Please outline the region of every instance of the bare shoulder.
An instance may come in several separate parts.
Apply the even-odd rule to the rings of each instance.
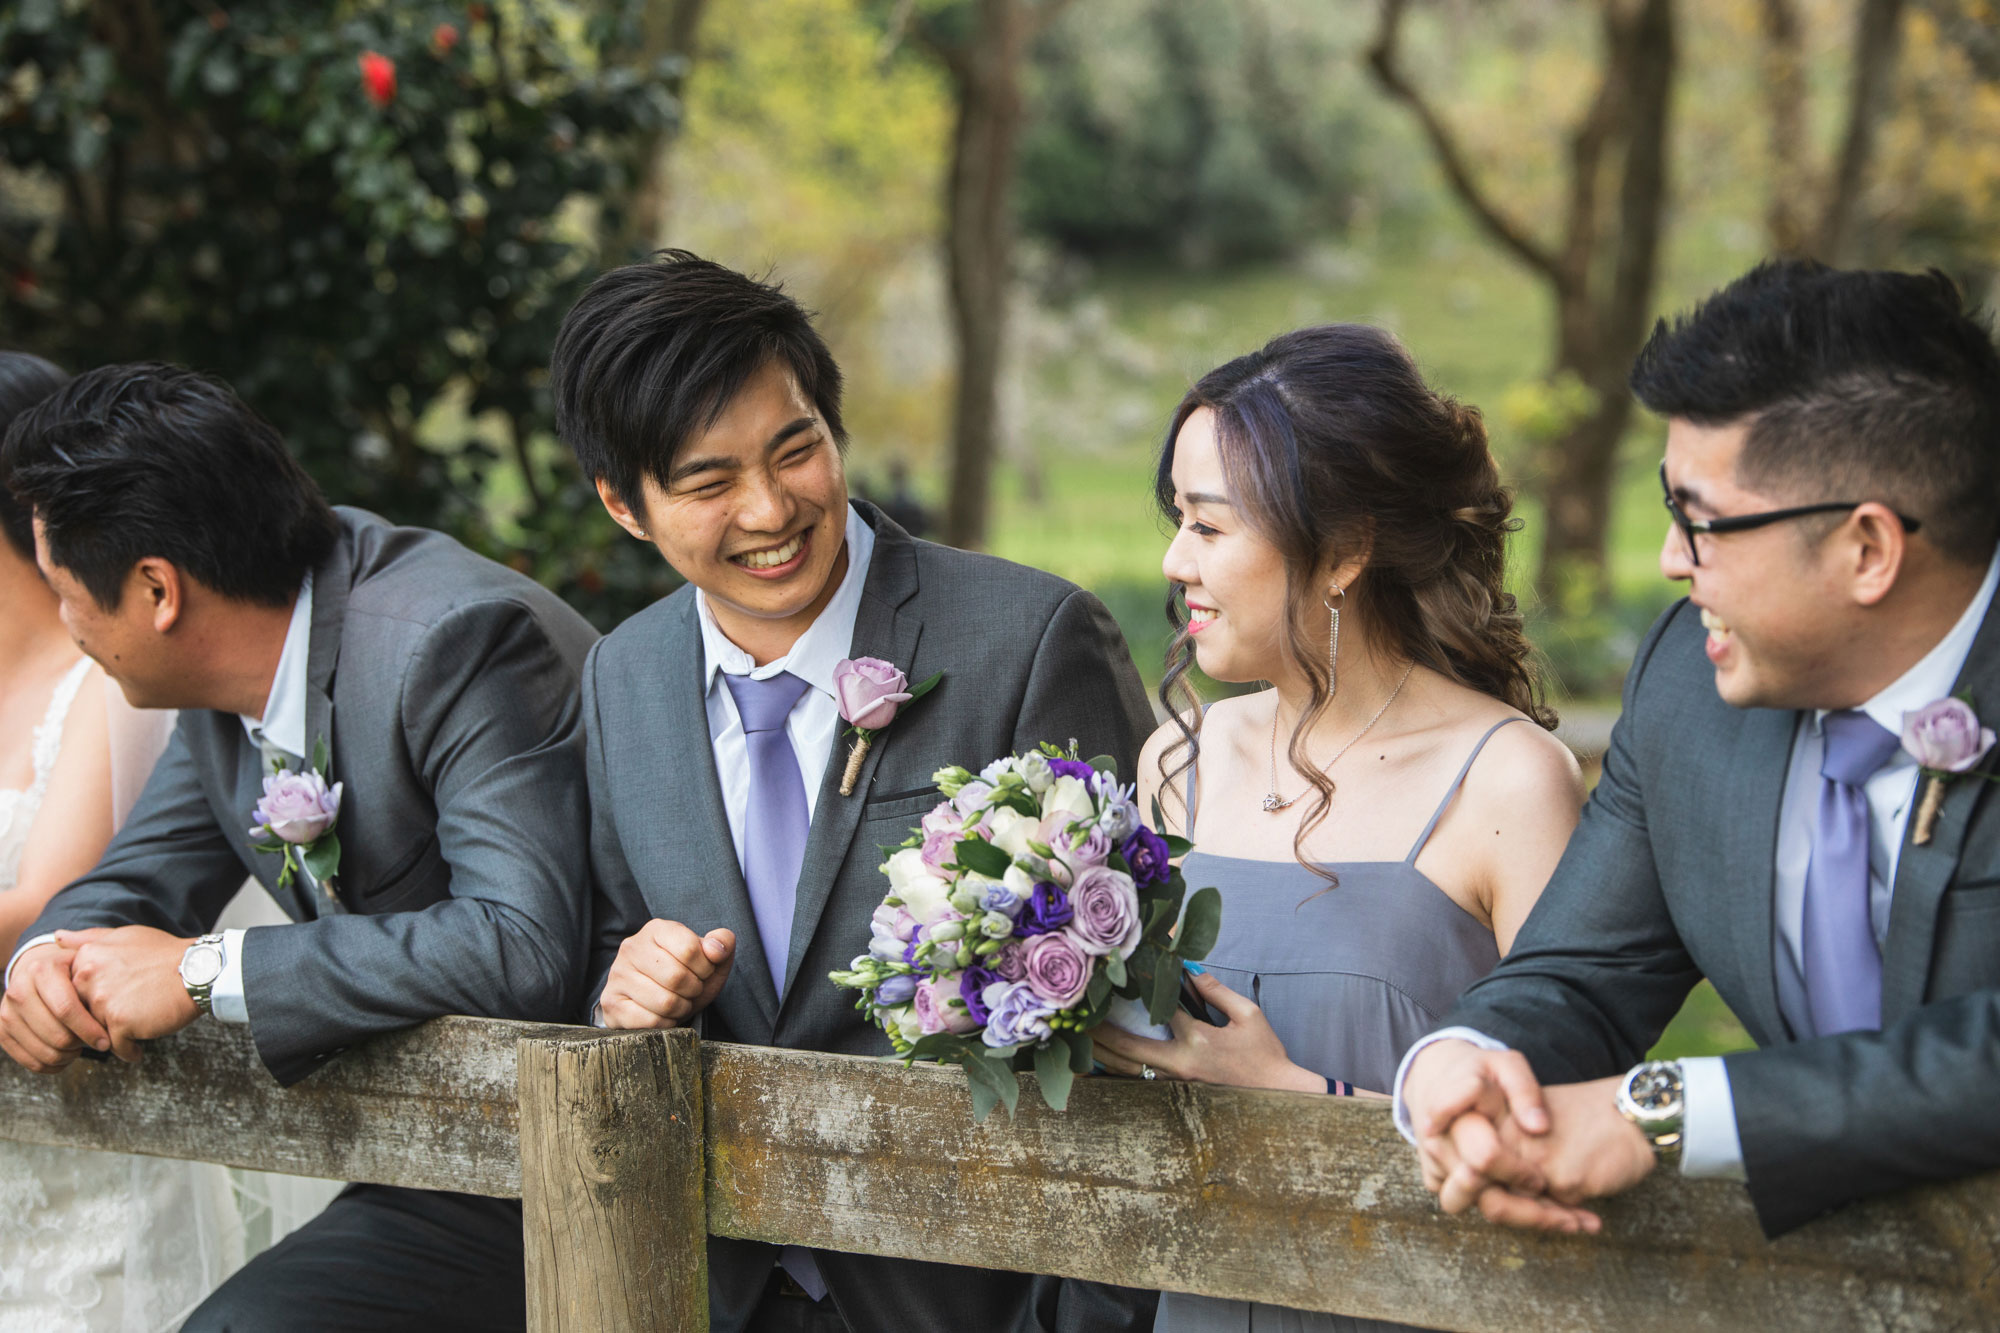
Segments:
[[[1493,732],[1466,776],[1459,800],[1468,811],[1500,817],[1515,825],[1537,822],[1546,812],[1572,825],[1587,795],[1580,767],[1569,747],[1551,732],[1510,710],[1510,715],[1522,720]]]

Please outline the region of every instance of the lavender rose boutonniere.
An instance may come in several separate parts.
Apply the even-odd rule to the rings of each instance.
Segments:
[[[256,851],[283,856],[278,887],[287,887],[302,866],[331,898],[340,858],[340,843],[333,830],[339,819],[344,783],[327,784],[328,750],[324,738],[316,743],[313,768],[298,773],[281,766],[263,780],[263,794],[251,816],[254,825],[248,831]]]
[[[1917,759],[1926,782],[1912,835],[1913,845],[1924,846],[1931,840],[1948,782],[1971,772],[1996,744],[1995,731],[1984,727],[1969,700],[1953,697],[1939,700],[1903,716],[1902,747]]]
[[[902,708],[931,691],[941,681],[941,672],[912,687],[903,671],[883,659],[866,657],[838,662],[834,670],[834,685],[841,717],[849,724],[849,734],[855,737],[839,789],[842,796],[852,796],[863,763],[876,735],[893,721]]]

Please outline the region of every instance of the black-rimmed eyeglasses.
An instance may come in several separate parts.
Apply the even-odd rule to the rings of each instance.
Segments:
[[[1698,566],[1700,562],[1696,534],[1716,535],[1755,529],[1774,523],[1808,515],[1851,510],[1866,502],[1826,502],[1745,515],[1727,516],[1703,520],[1690,519],[1673,496],[1663,461],[1659,472],[1663,495],[1663,502],[1673,521],[1685,539],[1691,563]],[[1914,533],[1920,529],[1919,520],[1897,513],[1896,517],[1907,532]]]

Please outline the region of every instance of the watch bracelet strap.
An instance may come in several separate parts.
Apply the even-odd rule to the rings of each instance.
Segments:
[[[214,983],[221,976],[218,970],[217,978],[198,984],[184,982],[184,988],[201,1016],[212,1015],[212,995]],[[226,966],[226,937],[220,933],[210,933],[197,938],[194,945],[211,944],[224,954]]]

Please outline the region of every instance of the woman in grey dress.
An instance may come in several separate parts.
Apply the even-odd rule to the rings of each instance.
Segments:
[[[1157,794],[1166,824],[1199,843],[1184,865],[1190,883],[1223,891],[1222,933],[1197,984],[1224,1026],[1178,1016],[1168,1042],[1102,1029],[1098,1057],[1116,1073],[1369,1097],[1388,1093],[1402,1050],[1436,1025],[1458,993],[1494,966],[1538,896],[1577,821],[1584,790],[1573,756],[1551,735],[1515,602],[1502,586],[1512,497],[1500,483],[1477,412],[1431,390],[1396,339],[1368,326],[1300,329],[1205,376],[1177,410],[1158,470],[1157,497],[1178,528],[1164,561],[1178,629],[1161,695],[1176,715],[1149,740],[1139,763],[1141,809]],[[1166,1333],[1275,1333],[1386,1327],[1366,1321],[1166,1293],[1157,1326]],[[1272,688],[1198,709],[1182,683],[1193,662],[1218,681],[1269,683]]]

